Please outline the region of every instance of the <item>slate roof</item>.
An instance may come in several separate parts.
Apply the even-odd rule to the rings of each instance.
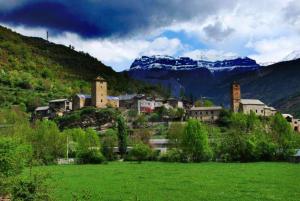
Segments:
[[[215,110],[222,110],[222,107],[220,106],[213,106],[209,107],[193,107],[189,110],[200,111]]]
[[[257,99],[241,99],[240,102],[241,104],[246,105],[266,105],[264,103]]]
[[[56,100],[52,100],[48,101],[51,103],[58,102],[64,102],[68,100],[66,99],[54,99]]]
[[[118,96],[119,100],[130,100],[137,96],[137,94],[124,94],[126,95],[122,95]]]
[[[91,99],[91,95],[87,94],[76,94],[76,96],[80,97],[78,98]]]
[[[119,97],[113,96],[107,96],[107,99],[112,100],[119,100]]]

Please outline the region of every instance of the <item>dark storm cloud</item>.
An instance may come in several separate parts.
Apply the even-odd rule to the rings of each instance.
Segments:
[[[211,24],[203,28],[204,32],[207,36],[208,37],[213,39],[217,41],[221,41],[231,34],[233,31],[234,33],[234,29],[229,27],[224,27],[224,25],[220,22],[218,21],[213,24]]]
[[[45,1],[37,0],[23,0],[14,5],[10,5],[0,2],[0,22],[8,23],[14,25],[23,25],[31,27],[45,27],[57,33],[68,31],[77,33],[84,37],[98,37],[125,36],[133,34],[137,32],[145,32],[151,29],[169,25],[173,23],[185,21],[193,19],[203,20],[208,16],[216,13],[223,9],[232,8],[237,0],[167,0],[76,0],[72,1],[68,0],[49,0]]]

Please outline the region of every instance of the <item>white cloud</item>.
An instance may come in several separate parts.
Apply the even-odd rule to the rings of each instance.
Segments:
[[[264,39],[253,42],[249,42],[246,46],[255,50],[256,54],[250,55],[250,57],[256,60],[261,63],[268,62],[273,62],[280,61],[286,56],[290,53],[294,51],[299,49],[300,40],[299,36],[294,36],[290,37],[281,37],[268,39]]]

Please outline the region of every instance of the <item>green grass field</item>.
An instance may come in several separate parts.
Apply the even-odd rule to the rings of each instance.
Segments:
[[[137,200],[148,201],[202,201],[206,200],[229,201],[235,201],[239,200],[243,201],[258,200],[265,201],[269,200],[300,201],[300,165],[287,163],[245,163],[241,164],[237,163],[209,163],[191,164],[171,163],[145,162],[141,164],[121,162],[113,162],[105,165],[85,165],[51,166],[39,167],[38,169],[44,172],[48,172],[52,173],[51,184],[54,188],[53,192],[58,200],[72,200],[72,193],[80,193],[84,191],[90,192],[92,196],[92,200],[119,201],[128,200],[133,201]]]

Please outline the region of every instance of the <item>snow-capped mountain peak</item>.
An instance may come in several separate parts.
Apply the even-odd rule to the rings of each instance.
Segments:
[[[247,57],[241,58],[236,58],[225,60],[218,61],[194,60],[188,57],[179,57],[177,58],[169,56],[161,55],[156,55],[152,56],[143,56],[139,58],[135,59],[130,68],[130,70],[141,70],[160,69],[176,71],[181,70],[192,70],[202,68],[207,68],[211,73],[222,71],[229,71],[233,70],[237,68],[245,70],[249,70],[256,69],[260,67],[256,62],[256,61],[251,59]]]
[[[284,57],[282,61],[286,61],[295,60],[300,58],[300,50],[296,50],[292,52],[285,57]]]

